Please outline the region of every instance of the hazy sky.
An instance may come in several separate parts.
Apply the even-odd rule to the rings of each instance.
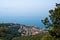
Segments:
[[[39,23],[41,26],[40,21],[40,20],[47,16],[48,16],[49,12],[48,14],[48,10],[53,9],[55,7],[55,3],[59,3],[60,1],[60,0],[0,0],[0,22],[15,22],[24,24],[28,24],[31,25],[29,24],[33,25],[31,24],[39,26]]]

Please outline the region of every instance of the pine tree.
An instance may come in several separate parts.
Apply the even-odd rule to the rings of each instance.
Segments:
[[[49,16],[50,19],[49,20],[47,16],[43,21],[42,19],[42,21],[44,25],[45,25],[48,30],[49,34],[53,37],[59,40],[60,36],[60,4],[57,4],[56,2],[56,8],[53,10],[49,10],[50,15]]]

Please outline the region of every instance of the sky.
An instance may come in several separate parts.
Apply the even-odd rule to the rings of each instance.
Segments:
[[[17,23],[28,25],[33,25],[43,27],[42,25],[44,24],[40,23],[42,22],[40,21],[46,17],[48,17],[49,13],[48,11],[51,9],[54,9],[55,8],[55,4],[60,2],[60,0],[0,0],[0,22],[4,22]]]

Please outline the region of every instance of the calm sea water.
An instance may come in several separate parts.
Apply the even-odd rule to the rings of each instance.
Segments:
[[[9,16],[11,17],[6,16],[2,16],[1,18],[0,16],[0,22],[4,22],[11,23],[17,23],[27,25],[33,26],[37,26],[43,28],[44,27],[41,21],[43,18],[39,16],[40,17],[33,17],[29,16],[31,17],[26,16],[22,17],[24,16],[14,17]]]

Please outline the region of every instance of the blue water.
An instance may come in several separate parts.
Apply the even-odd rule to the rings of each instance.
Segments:
[[[23,9],[22,11],[20,10],[14,9],[16,10],[12,9],[4,9],[6,10],[2,9],[4,10],[0,11],[0,22],[1,22],[5,23],[3,22],[11,23],[17,23],[27,25],[33,26],[37,26],[43,28],[44,28],[44,27],[41,21],[43,19],[49,15],[48,9],[45,10],[45,9],[40,10],[42,9],[36,10],[31,10],[33,9],[29,10],[31,9],[25,9],[27,10]],[[25,10],[25,11],[24,12],[24,10]]]
[[[0,17],[0,22],[4,22],[7,23],[5,22],[10,23],[17,23],[27,25],[33,26],[37,26],[43,28],[44,28],[43,24],[42,24],[41,20],[45,18],[45,17],[38,16],[34,17],[28,16],[19,16],[15,17],[9,16],[4,16]]]
[[[31,27],[31,25],[36,26],[43,28],[44,28],[44,26],[41,21],[43,18],[44,20],[44,18],[49,16],[49,11],[48,13],[49,9],[51,9],[55,8],[55,3],[60,3],[60,0],[59,1],[55,0],[56,1],[50,0],[45,0],[47,1],[41,0],[5,0],[7,1],[3,0],[5,1],[1,0],[0,3],[0,23],[3,22],[7,23],[5,22],[10,23],[17,23],[26,25],[30,25]]]

